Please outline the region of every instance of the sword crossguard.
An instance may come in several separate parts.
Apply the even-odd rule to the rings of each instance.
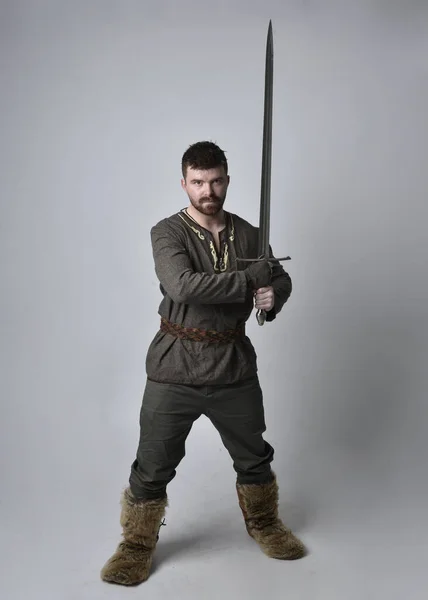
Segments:
[[[273,257],[269,257],[249,258],[251,259],[245,258],[236,258],[237,261],[242,262],[256,262],[267,261],[273,263],[281,261],[291,260],[291,259],[292,258],[290,256],[279,258]]]

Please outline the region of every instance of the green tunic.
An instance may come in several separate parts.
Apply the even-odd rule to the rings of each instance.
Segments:
[[[159,307],[159,315],[173,323],[200,329],[213,329],[220,332],[241,327],[249,318],[254,308],[253,290],[250,289],[243,271],[249,263],[237,262],[236,258],[256,258],[258,249],[258,229],[242,218],[234,214],[225,212],[226,225],[220,234],[221,251],[217,252],[212,234],[193,220],[183,208],[177,213],[158,222],[151,230],[151,238],[155,268],[163,298]],[[146,371],[149,379],[159,382],[192,385],[210,385],[235,383],[253,377],[257,374],[257,358],[255,350],[248,336],[226,343],[210,344],[206,341],[196,341],[178,338],[159,329],[149,347],[146,360]],[[275,293],[275,306],[267,315],[267,322],[274,320],[291,294],[292,288],[291,278],[279,264],[274,266],[271,283]]]

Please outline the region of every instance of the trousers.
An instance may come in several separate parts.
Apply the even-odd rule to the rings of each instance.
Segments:
[[[147,378],[140,413],[140,434],[136,458],[132,464],[129,482],[132,493],[139,499],[165,498],[167,486],[176,475],[176,469],[186,454],[185,444],[194,422],[202,415],[207,416],[219,433],[222,441],[232,460],[238,483],[267,483],[273,478],[270,464],[274,456],[274,448],[262,437],[266,429],[263,396],[257,376],[235,384],[227,385],[192,386],[155,382]]]

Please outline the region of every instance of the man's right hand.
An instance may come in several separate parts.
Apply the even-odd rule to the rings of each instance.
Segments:
[[[253,289],[256,290],[260,288],[269,286],[272,272],[270,263],[265,260],[252,263],[245,269],[245,273],[248,281]]]

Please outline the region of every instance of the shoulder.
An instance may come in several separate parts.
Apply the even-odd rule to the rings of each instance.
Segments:
[[[181,211],[175,213],[164,218],[160,220],[152,226],[150,231],[151,235],[162,235],[166,234],[179,235],[181,230],[183,229],[183,221],[180,215]]]
[[[243,230],[247,230],[248,232],[257,233],[258,231],[258,227],[257,227],[247,220],[240,216],[234,213],[229,212],[228,214],[232,219],[236,227],[238,227]]]
[[[229,213],[233,225],[233,229],[240,238],[245,238],[251,243],[252,241],[257,242],[258,236],[259,228],[254,225],[250,222],[242,217],[238,215],[233,213]]]

